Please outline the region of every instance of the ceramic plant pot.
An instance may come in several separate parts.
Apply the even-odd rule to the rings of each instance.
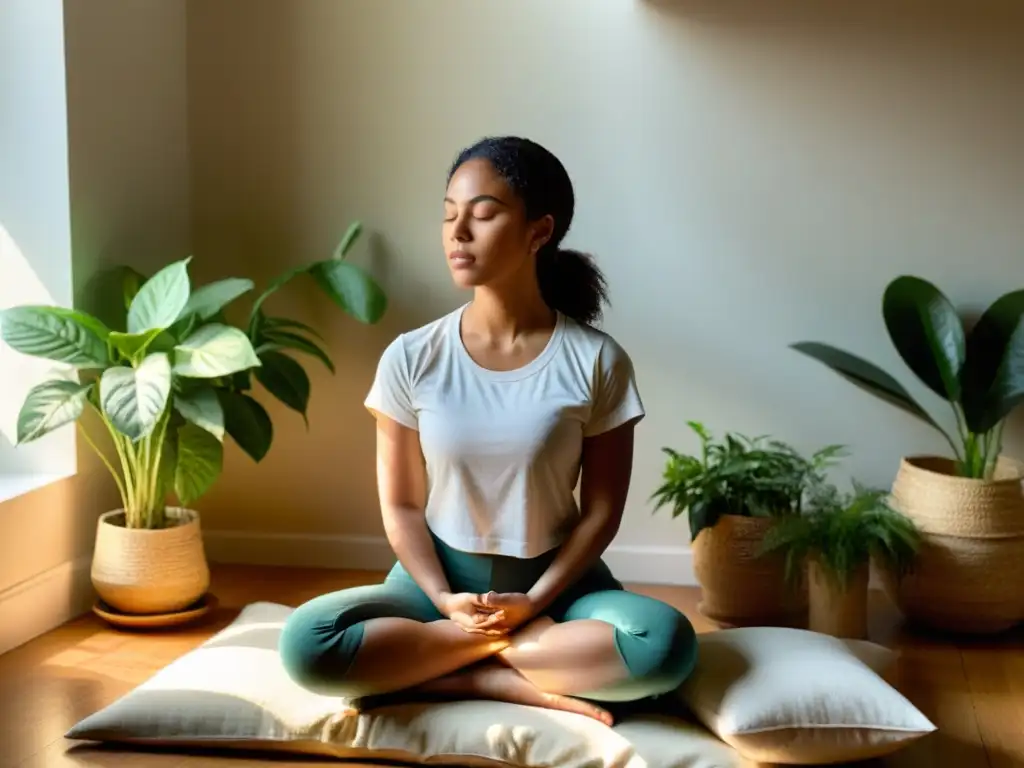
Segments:
[[[168,614],[183,610],[195,603],[205,594],[210,584],[210,574],[202,540],[198,513],[188,509],[168,508],[166,514],[169,526],[161,529],[131,529],[124,527],[125,517],[123,510],[110,511],[99,518],[91,571],[92,583],[101,600],[116,611],[127,614],[144,615]]]

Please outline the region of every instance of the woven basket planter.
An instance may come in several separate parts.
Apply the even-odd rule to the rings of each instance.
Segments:
[[[806,626],[807,596],[805,584],[787,584],[784,575],[784,557],[780,554],[758,555],[765,534],[773,523],[773,518],[756,518],[734,515],[723,515],[715,525],[701,531],[692,544],[694,570],[702,589],[702,598],[698,608],[702,615],[723,627],[756,626]]]
[[[1003,631],[1024,620],[1024,496],[1021,482],[1024,470],[1020,463],[1001,456],[993,479],[988,481],[954,476],[954,462],[940,457],[905,457],[893,485],[891,504],[914,521],[922,531],[924,542],[911,574],[897,582],[887,570],[879,569],[885,589],[904,615],[912,622],[931,628],[960,633],[985,634]]]
[[[124,526],[124,511],[120,510],[105,513],[99,518],[91,572],[92,582],[100,598],[113,609],[125,614],[150,615],[173,613],[189,607],[205,594],[210,584],[210,575],[201,536],[199,515],[191,510],[168,508],[167,513],[168,527],[161,529],[129,529]]]
[[[868,592],[870,569],[868,564],[863,565],[850,577],[845,585],[822,567],[816,559],[810,558],[807,564],[808,597],[809,601],[808,628],[813,631],[845,639],[867,639]]]

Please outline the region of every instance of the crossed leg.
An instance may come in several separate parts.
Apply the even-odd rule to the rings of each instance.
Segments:
[[[383,584],[353,588],[320,596],[300,606],[290,617],[281,636],[280,649],[285,669],[298,684],[320,694],[360,699],[364,708],[399,698],[422,696],[489,698],[573,711],[610,723],[611,715],[592,702],[632,701],[673,691],[690,674],[696,659],[696,640],[692,626],[679,611],[660,601],[620,589],[599,590],[568,601],[508,637],[493,637],[467,633],[442,615],[410,579],[389,577]]]

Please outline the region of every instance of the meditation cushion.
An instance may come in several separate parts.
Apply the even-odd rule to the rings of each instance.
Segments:
[[[816,765],[863,760],[890,754],[936,730],[935,726],[879,674],[893,665],[896,654],[872,642],[843,640],[806,630],[768,627],[730,629],[699,635],[698,663],[695,671],[678,692],[689,710],[701,723],[749,760],[772,763]]]
[[[610,728],[581,715],[489,701],[413,704],[384,708],[360,715],[350,711],[345,700],[308,693],[288,679],[277,654],[277,641],[291,607],[264,602],[247,605],[233,622],[196,649],[174,661],[136,689],[72,727],[66,737],[79,740],[168,746],[178,748],[219,748],[304,753],[366,761],[432,762],[453,765],[505,765],[553,768],[747,768],[751,764],[697,723],[666,716],[633,716]]]

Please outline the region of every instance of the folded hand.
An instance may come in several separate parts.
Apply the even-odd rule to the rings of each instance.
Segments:
[[[534,617],[536,613],[536,607],[528,595],[521,593],[497,593],[492,591],[479,596],[475,603],[477,610],[486,614],[499,617],[496,621],[488,626],[508,632],[517,629]]]
[[[508,630],[501,625],[505,617],[504,612],[496,609],[484,609],[480,604],[480,596],[472,593],[455,593],[442,596],[439,607],[442,613],[466,632],[480,634],[498,636],[506,634]]]

